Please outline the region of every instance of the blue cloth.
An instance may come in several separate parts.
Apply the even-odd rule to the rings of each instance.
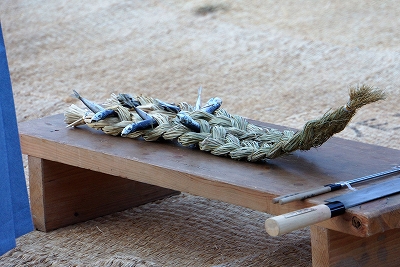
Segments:
[[[16,238],[33,230],[32,219],[29,205],[28,196],[22,161],[22,157],[19,138],[12,90],[3,36],[0,23],[0,256],[16,246]]]

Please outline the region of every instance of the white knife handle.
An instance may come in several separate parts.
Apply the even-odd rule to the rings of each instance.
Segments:
[[[269,235],[274,236],[278,236],[307,226],[321,222],[330,218],[344,213],[345,209],[342,203],[338,202],[332,202],[334,203],[323,204],[299,210],[270,218],[266,220],[265,225],[266,230]]]
[[[307,191],[281,197],[278,201],[280,204],[284,204],[298,200],[302,200],[315,196],[330,192],[331,190],[332,189],[328,186],[325,186],[318,188]]]

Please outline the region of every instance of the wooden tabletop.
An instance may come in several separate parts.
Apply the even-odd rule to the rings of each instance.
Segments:
[[[80,126],[76,128],[67,128],[62,114],[19,123],[19,129],[22,153],[40,158],[101,172],[209,198],[220,200],[276,215],[322,203],[324,199],[348,192],[348,188],[313,198],[306,201],[298,201],[284,205],[273,204],[271,199],[277,196],[306,190],[327,184],[355,178],[383,171],[399,165],[400,150],[391,149],[337,138],[333,138],[319,148],[308,151],[299,151],[281,158],[257,163],[238,161],[225,157],[215,156],[195,148],[184,147],[174,142],[165,141],[147,142],[142,139],[132,139],[110,136],[86,126]],[[359,236],[369,236],[389,229],[400,228],[400,198],[399,194],[349,209],[344,215],[331,219],[320,224],[323,227]],[[282,126],[252,121],[253,124],[282,129]],[[356,187],[360,188],[380,181],[376,180]]]

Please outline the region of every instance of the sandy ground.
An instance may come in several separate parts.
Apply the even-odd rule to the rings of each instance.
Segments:
[[[400,8],[397,1],[370,2],[358,1],[233,1],[135,1],[99,0],[87,2],[73,1],[2,0],[0,4],[0,15],[7,51],[13,87],[18,122],[63,112],[70,104],[79,102],[71,96],[73,88],[86,97],[101,103],[113,93],[130,93],[147,95],[171,102],[195,102],[198,87],[203,86],[203,99],[217,96],[223,99],[223,107],[233,114],[237,114],[253,119],[299,128],[308,120],[317,118],[330,109],[346,104],[349,87],[358,83],[364,83],[384,89],[388,95],[387,100],[364,107],[338,137],[399,149],[400,112],[398,105],[400,78]],[[257,265],[269,258],[262,253],[267,247],[254,251],[245,248],[240,262],[227,250],[202,250],[206,254],[215,256],[194,259],[171,248],[162,251],[154,242],[145,250],[137,249],[137,257],[164,266],[173,265],[173,259],[179,258],[182,267],[191,262],[200,267],[227,263],[223,266]],[[89,223],[45,235],[35,232],[21,239],[18,250],[35,257],[71,257],[69,253],[60,252],[56,240],[63,242],[67,232],[91,230]],[[55,243],[53,249],[49,247],[39,256],[33,251],[39,236],[44,244],[51,238]],[[211,207],[240,212],[236,208],[222,203],[212,202]],[[81,255],[74,257],[76,265],[88,263],[90,258]],[[279,243],[268,251],[281,248],[296,250],[296,246]],[[276,243],[263,234],[262,239],[248,242]],[[167,257],[152,256],[151,251],[163,252]],[[298,233],[304,240],[308,239],[306,230]],[[297,264],[310,265],[310,257]],[[193,198],[190,205],[195,205],[203,199]],[[183,197],[178,197],[174,200],[185,206]],[[113,223],[124,222],[122,213]],[[310,247],[305,247],[301,255],[308,255]],[[89,238],[80,239],[82,243],[92,243]],[[128,236],[134,237],[143,240],[131,231]],[[202,246],[198,244],[190,248],[200,250]],[[223,236],[228,244],[232,236]],[[269,265],[278,267],[282,262],[277,262]],[[11,258],[19,251],[15,251],[7,257]]]

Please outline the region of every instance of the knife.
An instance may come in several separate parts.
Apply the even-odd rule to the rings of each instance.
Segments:
[[[344,213],[346,209],[374,200],[400,192],[400,176],[398,178],[374,185],[355,191],[335,197],[325,200],[326,204],[322,204],[308,208],[303,209],[270,218],[266,220],[265,227],[268,234],[272,236],[277,236],[314,224],[321,222]]]
[[[302,200],[322,194],[338,190],[347,187],[351,187],[351,185],[362,182],[371,180],[372,179],[380,178],[400,171],[400,166],[397,166],[389,170],[369,175],[353,179],[347,181],[343,181],[335,183],[328,184],[321,187],[301,192],[294,193],[277,197],[273,199],[273,203],[277,203],[284,204],[298,200]]]

